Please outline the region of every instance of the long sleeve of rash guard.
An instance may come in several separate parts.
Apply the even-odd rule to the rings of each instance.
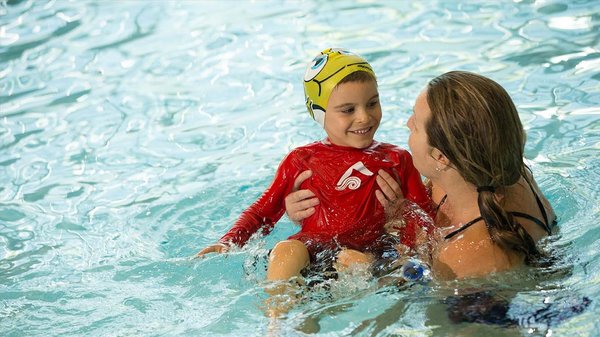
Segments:
[[[293,160],[293,151],[281,163],[270,186],[250,207],[243,211],[232,227],[218,242],[229,245],[232,244],[243,246],[253,234],[262,229],[264,234],[267,234],[274,226],[277,221],[281,218],[285,211],[285,197],[290,193],[293,186],[293,182],[297,175],[298,169]]]

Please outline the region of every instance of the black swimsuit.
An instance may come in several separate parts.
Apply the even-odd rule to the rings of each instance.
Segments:
[[[508,212],[514,216],[527,219],[537,224],[549,234],[547,235],[551,235],[552,229],[556,224],[556,219],[550,225],[549,223],[547,214],[540,198],[529,181],[525,179],[530,187],[536,199],[537,204],[543,217],[544,221],[542,221],[537,218],[525,213],[517,212]],[[450,233],[443,238],[445,239],[449,239],[464,231],[472,225],[484,219],[480,216],[463,225],[458,229]],[[442,199],[438,205],[437,210],[445,201],[448,195],[445,195]]]

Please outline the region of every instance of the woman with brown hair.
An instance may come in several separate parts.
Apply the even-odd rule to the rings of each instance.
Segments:
[[[439,234],[429,238],[434,240],[431,265],[434,276],[442,278],[462,278],[483,276],[490,273],[504,271],[526,264],[530,264],[542,256],[536,242],[551,233],[555,218],[553,210],[539,189],[523,160],[525,140],[525,134],[515,106],[507,92],[497,83],[483,76],[463,71],[452,71],[432,79],[416,100],[412,115],[407,122],[410,131],[409,144],[413,157],[414,164],[421,174],[428,179],[432,198],[439,208],[434,223]],[[388,208],[402,198],[398,183],[388,174],[381,174],[379,184],[385,198],[379,200]],[[297,194],[291,193],[285,201],[289,218],[296,221],[306,211],[309,199],[294,198]]]

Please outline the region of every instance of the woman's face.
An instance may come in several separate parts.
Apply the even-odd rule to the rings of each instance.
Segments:
[[[414,165],[423,176],[430,178],[432,174],[434,174],[437,162],[432,156],[432,148],[429,144],[428,137],[425,128],[426,123],[431,116],[431,112],[427,103],[426,95],[428,90],[424,89],[417,98],[413,109],[413,113],[407,122],[407,125],[410,130],[408,144],[412,153]]]

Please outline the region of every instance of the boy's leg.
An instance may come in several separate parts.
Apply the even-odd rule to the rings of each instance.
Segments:
[[[270,253],[267,274],[267,281],[288,280],[295,276],[300,276],[300,271],[309,264],[310,260],[309,253],[304,243],[298,240],[287,240],[277,243]]]
[[[267,281],[272,281],[279,282],[266,287],[265,291],[270,296],[266,303],[267,303],[266,315],[275,318],[280,316],[288,311],[293,304],[295,299],[295,293],[297,289],[297,284],[286,282],[294,277],[300,277],[300,272],[309,264],[310,260],[309,252],[304,244],[298,240],[286,240],[277,243],[270,253],[267,271]]]
[[[342,249],[338,254],[336,259],[335,266],[336,270],[341,271],[345,270],[351,267],[367,268],[373,263],[374,259],[372,255],[368,253],[364,253],[356,250],[350,249]]]

